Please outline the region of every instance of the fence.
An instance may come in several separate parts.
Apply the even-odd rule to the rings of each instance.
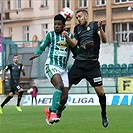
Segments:
[[[132,52],[128,52],[131,51],[131,46],[128,45],[123,45],[117,49],[116,44],[113,45],[107,44],[106,45],[101,47],[101,49],[102,53],[100,56],[100,62],[102,63],[101,67],[101,71],[102,73],[105,92],[110,93],[118,93],[118,78],[121,77],[133,77],[133,72],[131,60],[132,60]],[[12,61],[10,56],[9,55],[16,53],[21,56],[20,57],[20,61],[25,65],[26,65],[26,73],[30,72],[30,76],[29,76],[31,80],[36,80],[36,82],[39,88],[39,93],[42,94],[49,93],[53,93],[54,89],[46,78],[44,72],[44,63],[47,57],[48,49],[45,50],[42,55],[33,61],[31,66],[29,68],[28,64],[29,65],[28,59],[30,55],[31,56],[39,45],[40,45],[40,41],[36,41],[34,45],[34,41],[16,41],[14,42],[10,40],[5,40],[2,44],[2,69],[4,69],[5,65]],[[95,93],[95,91],[94,90],[86,80],[84,80],[76,86],[73,86],[71,90],[70,89],[70,93]],[[128,49],[128,50],[124,52],[125,55],[129,54],[131,55],[127,57],[125,57],[127,62],[131,62],[129,63],[119,63],[123,61],[124,61],[123,49],[125,49],[124,46]],[[24,89],[28,89],[28,87],[23,84],[24,88]],[[39,84],[41,79],[44,79],[42,83],[40,84]],[[113,50],[114,48],[114,56],[112,56]],[[70,59],[69,64],[73,63]],[[106,54],[106,56],[102,55],[102,54]],[[110,59],[108,59],[107,55],[108,55]],[[71,65],[69,66],[69,70]],[[119,52],[122,51],[122,53]],[[107,64],[104,63],[107,62]],[[123,56],[118,56],[121,55]]]

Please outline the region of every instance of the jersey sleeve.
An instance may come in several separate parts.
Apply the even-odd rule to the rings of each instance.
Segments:
[[[98,21],[94,21],[94,29],[98,32],[100,30],[98,26]]]
[[[50,34],[48,33],[45,37],[43,41],[39,47],[37,49],[34,54],[36,55],[40,54],[40,56],[43,52],[44,50],[45,52],[45,48],[49,45],[50,41]]]
[[[71,47],[71,50],[73,54],[73,58],[74,58],[80,53],[81,53],[82,50],[83,52],[83,48],[82,47],[78,47],[77,44],[75,47]]]
[[[11,64],[10,64],[6,66],[5,69],[7,71],[11,68]]]
[[[74,38],[73,33],[72,35],[69,31],[69,36],[72,40]]]
[[[79,37],[78,38],[78,25],[74,27],[74,37],[77,41]]]
[[[20,69],[22,72],[22,68],[23,64],[20,64]]]

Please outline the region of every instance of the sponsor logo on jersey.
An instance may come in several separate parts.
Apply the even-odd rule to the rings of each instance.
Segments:
[[[58,48],[63,49],[67,48],[67,46],[68,46],[66,42],[62,41],[58,41],[60,42],[56,42],[58,43],[56,44]]]

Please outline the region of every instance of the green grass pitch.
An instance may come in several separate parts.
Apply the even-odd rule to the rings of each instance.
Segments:
[[[0,133],[133,133],[133,107],[131,106],[107,106],[108,117],[109,121],[109,126],[106,128],[103,127],[101,123],[100,107],[98,106],[67,106],[67,107],[64,111],[60,121],[61,122],[55,123],[51,126],[48,126],[45,121],[45,116],[43,112],[44,106],[22,106],[23,111],[18,113],[15,107],[16,106],[8,106],[8,105],[4,107],[2,116],[1,114],[0,117]]]

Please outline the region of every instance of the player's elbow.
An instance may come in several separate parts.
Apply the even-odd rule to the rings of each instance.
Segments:
[[[23,76],[26,76],[25,72],[24,74],[23,72]]]
[[[107,40],[104,40],[101,42],[106,43],[107,43]]]
[[[106,38],[102,38],[102,43],[107,43],[107,39]]]

